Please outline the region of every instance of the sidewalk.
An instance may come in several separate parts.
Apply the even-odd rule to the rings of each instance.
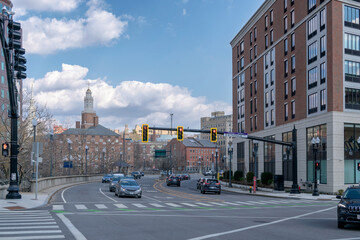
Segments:
[[[221,182],[221,186],[223,191],[233,192],[235,193],[251,195],[262,196],[270,197],[285,198],[301,199],[314,200],[338,201],[340,200],[336,199],[336,195],[319,194],[319,196],[314,196],[310,193],[291,194],[287,192],[283,191],[276,191],[272,189],[257,188],[259,190],[255,193],[250,193],[249,186],[245,186],[236,184],[232,184],[232,188],[228,187],[228,183],[226,182]]]
[[[20,199],[0,199],[0,211],[20,210],[31,209],[44,206],[48,203],[51,198],[56,192],[61,190],[67,187],[76,185],[81,184],[88,183],[90,182],[79,182],[81,183],[71,184],[66,184],[53,187],[46,189],[42,191],[37,193],[37,199],[35,199],[35,193],[33,192],[20,192],[22,198]]]

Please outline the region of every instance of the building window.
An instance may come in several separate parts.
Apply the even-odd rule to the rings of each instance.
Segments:
[[[256,78],[257,72],[257,63],[255,63],[254,66],[254,72],[255,70],[254,75]]]
[[[292,163],[293,165],[292,156],[292,148],[287,146],[282,146],[282,154],[283,166],[283,170],[284,180],[287,181],[292,181],[292,176],[293,178],[292,171]],[[291,131],[282,134],[282,141],[285,142],[292,142],[292,133]]]
[[[269,125],[269,112],[267,112],[269,111],[265,112],[265,126],[268,127]]]
[[[320,43],[320,57],[326,56],[325,55],[326,49],[326,45],[325,36],[323,36],[322,38],[321,36]]]
[[[310,64],[315,61],[317,60],[317,43],[315,40],[315,42],[308,46],[308,64]]]
[[[254,60],[257,56],[257,45],[254,45]]]
[[[268,52],[265,56],[265,69],[267,69],[269,64],[269,54]]]
[[[327,184],[327,144],[326,146],[327,138],[327,128],[325,123],[324,125],[320,125],[312,127],[306,129],[306,141],[307,149],[306,153],[307,159],[307,167],[306,165],[307,173],[307,181],[314,182],[314,158],[312,142],[312,138],[315,137],[315,138],[319,137],[320,141],[316,157],[317,162],[320,162],[320,170],[317,170],[317,176],[321,184]],[[345,170],[344,175],[347,174]]]
[[[284,33],[286,33],[288,28],[287,17],[286,15],[284,18]]]
[[[244,42],[243,40],[240,44],[240,53],[241,55],[244,51]]]
[[[243,102],[244,100],[245,94],[244,93],[244,89],[241,89],[240,94],[240,101]]]
[[[292,118],[293,120],[295,117],[295,101],[294,99],[291,103]]]
[[[253,35],[251,31],[250,33],[250,45],[252,45],[253,39]]]
[[[286,56],[288,52],[288,41],[287,37],[284,41],[284,55]]]
[[[250,66],[250,79],[254,78],[253,77],[253,66]]]
[[[287,77],[288,75],[288,62],[287,58],[284,62],[284,76]]]
[[[284,12],[288,11],[287,10],[287,1],[289,0],[284,0]]]
[[[274,72],[275,72],[273,68],[270,73],[270,84],[273,85],[275,80],[275,77]]]
[[[253,100],[250,100],[250,114],[254,113],[253,112]]]
[[[237,72],[240,72],[240,61],[237,61]]]
[[[314,17],[308,21],[308,39],[310,39],[317,34],[317,16]]]
[[[237,46],[237,56],[239,59],[239,46]]]
[[[250,117],[250,131],[253,131],[253,119],[254,118]]]
[[[250,84],[250,96],[251,98],[253,94],[252,93],[252,88],[253,84],[251,82]]]
[[[295,5],[294,4],[294,0],[291,0],[291,6]]]
[[[1,62],[1,69],[4,70],[5,70],[5,66],[4,62]]]
[[[344,6],[344,22],[345,26],[354,28],[359,29],[360,27],[359,18],[359,14],[360,10],[359,9],[347,6]]]
[[[295,23],[295,12],[293,9],[291,12],[291,27],[294,27]]]
[[[269,92],[266,92],[265,95],[265,107],[268,107],[269,105]]]
[[[268,35],[265,35],[265,49],[269,48],[268,47]]]
[[[360,56],[360,36],[356,35],[349,34],[345,33],[344,36],[344,40],[345,52],[346,54],[350,54]]]
[[[269,76],[268,75],[270,74],[266,73],[265,74],[265,89],[268,88],[269,84]]]
[[[274,90],[272,90],[270,91],[271,101],[271,105],[274,105],[275,97]]]
[[[284,110],[285,118],[284,118],[286,122],[288,119],[288,103],[285,103],[284,106]]]
[[[257,116],[255,114],[254,120],[255,118],[254,122],[255,120],[255,131],[257,128]]]
[[[317,112],[318,109],[317,108],[318,105],[317,100],[317,92],[314,93],[308,96],[308,114],[311,114]]]
[[[291,36],[291,50],[293,51],[295,48],[295,33],[292,33]]]
[[[5,90],[1,89],[1,98],[4,98],[4,91]]]
[[[242,105],[241,108],[241,118],[244,118],[245,110],[245,105]]]
[[[295,56],[294,54],[291,58],[291,72],[294,73],[295,71],[296,62],[295,61]]]
[[[245,130],[245,122],[243,121],[242,120],[241,125],[240,131],[243,133]]]
[[[273,65],[274,64],[275,56],[275,49],[273,48],[270,52],[270,64]]]
[[[294,96],[296,92],[296,78],[292,78],[291,81],[291,95]]]
[[[254,98],[254,111],[257,112],[257,98]]]
[[[273,143],[264,142],[264,172],[268,172],[272,173],[273,177],[275,174],[275,144]],[[264,137],[266,138],[275,140],[275,135],[271,135],[273,136]]]
[[[250,55],[249,53],[250,62],[252,62],[252,51],[254,50],[250,49]]]
[[[273,25],[273,19],[274,15],[273,14],[273,10],[271,10],[270,13],[270,25]]]
[[[270,30],[270,43],[272,46],[274,39],[273,34],[273,30]]]
[[[286,80],[284,83],[284,98],[287,99],[288,97],[288,83]]]
[[[320,92],[320,111],[322,111],[326,109],[327,96],[326,95],[326,89],[322,90]]]
[[[315,9],[316,7],[316,0],[308,0],[308,13],[309,13]]]
[[[255,80],[254,83],[254,93],[257,94],[257,80]]]
[[[317,78],[318,74],[317,71],[317,67],[316,67],[312,68],[312,69],[308,71],[308,89],[309,89],[313,88],[317,86]]]
[[[320,16],[320,31],[324,30],[326,25],[326,11],[324,8],[322,11],[321,9]]]
[[[257,37],[257,28],[255,26],[254,31],[254,41],[256,41]]]
[[[275,116],[274,112],[275,114],[274,109],[272,109],[271,112],[271,125],[274,125]]]
[[[326,79],[326,64],[324,63],[323,62],[320,66],[320,84],[321,84],[325,83]]]
[[[240,74],[240,86],[243,86],[245,81],[245,73],[244,72]]]
[[[5,80],[4,76],[1,76],[1,83],[4,84],[5,84]]]
[[[242,70],[244,67],[244,58],[243,56],[240,60],[240,69]]]
[[[267,31],[268,25],[268,17],[266,14],[265,19],[265,31]]]
[[[360,63],[358,62],[350,61],[346,60],[345,63],[345,81],[354,82],[360,83]]]
[[[346,88],[345,89],[345,108],[348,109],[360,110],[360,89]]]

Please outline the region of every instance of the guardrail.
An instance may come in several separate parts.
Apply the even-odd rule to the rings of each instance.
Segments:
[[[101,181],[103,174],[99,175],[84,175],[66,176],[52,177],[42,178],[38,179],[38,190],[39,192],[48,188],[61,185],[75,183],[82,182]],[[36,182],[35,180],[30,180],[31,188],[31,192],[35,192],[35,188]]]

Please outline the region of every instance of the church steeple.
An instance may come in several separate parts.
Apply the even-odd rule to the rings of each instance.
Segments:
[[[99,121],[98,117],[94,109],[94,102],[90,88],[88,87],[86,94],[84,98],[84,109],[82,112],[81,126],[79,121],[76,124],[77,128],[79,127],[83,128],[87,128],[98,125]]]
[[[84,111],[82,112],[93,113],[95,112],[93,106],[93,99],[91,90],[88,88],[86,92],[86,96],[84,98]]]

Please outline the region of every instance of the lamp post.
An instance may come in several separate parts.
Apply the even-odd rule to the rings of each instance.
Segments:
[[[215,151],[216,151],[215,159],[216,157],[216,179],[219,180],[218,171],[218,150],[217,147]]]
[[[34,136],[33,141],[35,144],[36,140],[36,134],[37,120],[34,118],[32,121]],[[32,165],[33,163],[33,168],[32,179],[35,179],[36,177],[36,165],[33,161]],[[34,154],[35,157],[34,151],[32,154]],[[35,149],[32,150],[35,151]],[[35,159],[34,159],[35,161],[37,160]]]
[[[87,167],[88,157],[87,159],[88,151],[89,148],[86,144],[85,149],[85,173],[87,176]]]
[[[105,158],[106,148],[103,148],[103,152],[102,150],[103,156],[102,171],[103,174],[105,171]]]
[[[214,151],[212,151],[212,165],[211,166],[212,178],[214,178]]]
[[[50,134],[49,132],[50,136],[51,149],[50,158],[50,177],[52,177],[53,163],[53,151],[54,153],[53,139],[54,133],[52,127],[50,130]]]
[[[231,142],[229,142],[228,152],[229,156],[229,187],[232,187],[232,181],[231,183],[232,177],[232,158],[233,150],[233,146]]]
[[[253,147],[254,163],[254,175],[253,188],[253,192],[256,193],[257,185],[258,170],[257,161],[258,145],[258,141],[256,140],[253,141],[254,146]]]
[[[143,171],[145,171],[146,164],[145,159],[145,155],[143,158]]]
[[[317,176],[317,162],[316,157],[318,149],[318,144],[319,146],[320,141],[319,137],[313,137],[311,143],[312,143],[314,158],[314,187],[312,195],[315,196],[319,196],[319,190],[318,192],[317,181],[318,181]]]
[[[67,139],[68,145],[68,166],[69,170],[68,173],[70,176],[71,166],[71,146],[72,142],[69,138]]]
[[[171,130],[172,128],[172,123],[173,113],[170,114],[171,120]],[[172,135],[172,129],[171,131],[171,137]]]

